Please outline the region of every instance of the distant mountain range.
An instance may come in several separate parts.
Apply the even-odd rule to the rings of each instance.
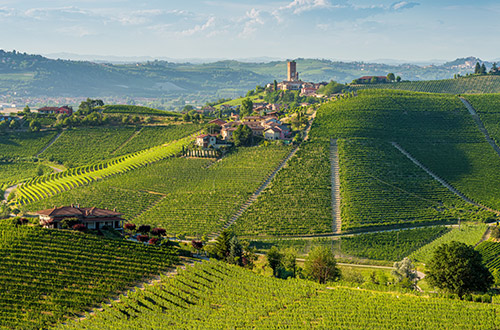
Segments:
[[[107,97],[111,96],[136,98],[141,97],[157,98],[183,95],[194,98],[199,97],[215,99],[221,97],[235,97],[243,94],[257,85],[263,85],[272,81],[286,79],[286,60],[250,59],[244,61],[224,60],[206,63],[195,63],[195,58],[183,63],[164,60],[157,60],[146,57],[114,57],[114,64],[95,57],[96,61],[52,59],[38,55],[15,52],[7,52],[0,50],[0,95],[67,97]],[[472,72],[476,62],[484,63],[479,58],[467,57],[440,64],[424,65],[397,63],[393,64],[354,62],[348,62],[314,59],[295,59],[300,76],[305,81],[329,81],[348,82],[363,75],[385,75],[391,71],[405,80],[428,80],[452,78],[454,74],[464,74]],[[65,57],[73,54],[53,54],[50,56]],[[488,68],[493,63],[484,62]]]

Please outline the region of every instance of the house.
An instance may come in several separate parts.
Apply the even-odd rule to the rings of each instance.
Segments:
[[[62,106],[64,107],[43,107],[38,109],[38,113],[43,114],[65,114],[69,116],[72,115],[73,111],[72,107],[66,106]]]
[[[238,128],[237,127],[231,126],[227,126],[222,128],[221,133],[222,138],[227,141],[228,140],[232,139],[234,131]]]
[[[277,127],[268,127],[264,132],[264,138],[267,140],[276,140],[280,139],[282,134],[281,130]]]
[[[211,121],[207,124],[215,124],[221,127],[225,124],[227,123],[227,122],[221,119],[215,119]]]
[[[70,205],[72,206],[63,206],[56,208],[47,209],[36,212],[39,217],[40,225],[46,228],[61,228],[60,222],[65,219],[76,218],[89,229],[100,229],[106,226],[107,227],[117,230],[122,230],[124,220],[121,213],[117,212],[114,210],[102,209],[93,207],[91,208],[82,208],[78,206]]]
[[[197,135],[195,144],[201,147],[206,148],[207,148],[211,146],[214,147],[217,143],[217,139],[215,135],[205,134],[199,136],[198,137]]]

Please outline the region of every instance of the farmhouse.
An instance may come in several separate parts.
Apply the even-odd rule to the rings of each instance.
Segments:
[[[106,226],[107,227],[117,230],[122,230],[124,220],[121,213],[111,210],[92,207],[93,208],[81,208],[78,206],[70,205],[72,206],[63,206],[56,208],[47,209],[36,212],[39,217],[40,224],[46,228],[61,228],[60,222],[65,219],[76,218],[89,229],[100,229]]]
[[[363,84],[371,83],[372,79],[375,79],[377,83],[378,82],[386,82],[388,81],[386,76],[364,76],[357,79],[356,79],[358,83]]]
[[[215,135],[205,134],[201,135],[196,137],[196,145],[201,146],[199,147],[207,148],[210,146],[214,147],[217,143],[217,139]]]
[[[38,109],[38,113],[43,114],[65,114],[69,116],[72,115],[73,111],[72,107],[66,106],[62,106],[64,107],[43,107]]]

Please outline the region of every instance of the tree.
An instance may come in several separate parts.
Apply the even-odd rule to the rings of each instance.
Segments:
[[[275,79],[273,83],[274,85],[274,91],[277,91],[278,89],[278,84],[276,80]]]
[[[427,266],[427,280],[429,284],[449,292],[458,294],[461,297],[467,293],[478,291],[481,292],[487,291],[493,283],[493,277],[488,269],[483,265],[481,254],[472,247],[460,242],[454,241],[440,245],[435,251],[433,257]]]
[[[335,280],[339,278],[341,274],[340,270],[337,266],[337,262],[333,253],[328,247],[320,246],[311,250],[306,260],[304,269],[306,274],[311,278],[318,281],[321,285],[327,281],[331,280]]]
[[[182,117],[182,118],[184,122],[188,122],[191,121],[191,116],[187,113],[185,113]]]
[[[252,130],[246,125],[240,125],[233,133],[233,141],[234,139],[235,146],[247,146],[251,144],[252,138]]]
[[[476,74],[480,74],[481,68],[481,66],[479,62],[476,62],[474,73]]]
[[[287,248],[284,252],[282,260],[283,267],[289,272],[293,275],[290,276],[294,277],[296,276],[296,272],[297,264],[296,265],[297,252],[294,248],[290,247],[292,248]]]
[[[395,80],[396,79],[394,73],[389,73],[387,76],[387,80],[391,82]]]
[[[401,81],[401,77],[399,76],[397,76],[396,79],[397,82],[400,82]]]
[[[241,244],[236,236],[233,236],[230,241],[229,244],[229,256],[228,261],[233,264],[240,265],[241,267],[242,263],[243,249]]]
[[[40,131],[41,127],[41,122],[35,119],[33,120],[31,120],[29,126],[30,130],[36,132]]]
[[[247,98],[243,100],[242,103],[240,111],[240,117],[243,119],[245,116],[249,116],[253,111],[253,103],[251,99]]]
[[[83,115],[89,114],[94,111],[97,107],[105,105],[103,101],[99,99],[93,99],[87,98],[87,100],[81,102],[78,109],[79,113]]]
[[[273,271],[273,275],[274,277],[278,277],[279,273],[279,269],[282,267],[282,263],[283,255],[279,250],[277,247],[273,246],[267,253],[266,256],[268,265],[270,266]]]
[[[6,130],[8,126],[8,122],[5,120],[1,121],[0,122],[0,131],[4,131]]]
[[[377,77],[373,76],[370,81],[371,84],[376,84],[378,81]]]
[[[136,230],[139,232],[145,234],[150,232],[151,228],[149,225],[140,225],[138,229]]]
[[[391,273],[396,279],[398,283],[402,283],[404,287],[413,288],[415,287],[415,281],[418,280],[418,276],[415,270],[415,268],[412,262],[409,258],[405,257],[402,261],[394,263],[394,269]]]
[[[346,86],[344,84],[340,84],[332,80],[327,85],[320,87],[317,91],[318,94],[329,96],[333,94],[337,94],[341,92]]]
[[[492,74],[498,74],[499,70],[497,66],[497,64],[495,61],[492,65],[492,66],[489,73]]]
[[[221,232],[221,234],[217,237],[215,245],[214,252],[219,259],[223,260],[227,260],[228,254],[229,256],[230,246],[230,242],[234,235],[231,231],[230,231],[226,229]]]
[[[31,110],[29,106],[27,105],[26,105],[23,110],[24,115],[25,114],[27,114],[31,113]]]
[[[194,110],[194,107],[191,105],[185,105],[182,111],[184,112],[188,112]]]
[[[20,128],[19,127],[20,125],[18,121],[13,119],[12,119],[9,124],[9,128],[14,129]]]
[[[481,66],[480,70],[480,74],[483,75],[484,75],[488,72],[487,71],[485,64],[483,63]]]

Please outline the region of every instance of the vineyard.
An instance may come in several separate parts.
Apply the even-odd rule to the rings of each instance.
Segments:
[[[416,81],[385,84],[370,84],[353,86],[354,90],[371,89],[386,89],[403,90],[416,92],[439,93],[459,94],[488,93],[500,93],[500,77],[496,76],[476,76],[472,77],[463,77],[456,79],[435,80],[425,81]]]
[[[16,183],[25,180],[29,179],[37,175],[39,170],[44,174],[52,173],[52,169],[45,165],[40,164],[32,162],[0,162],[0,188],[5,184],[12,183]]]
[[[391,231],[375,233],[357,234],[353,236],[346,236],[338,238],[290,239],[279,239],[279,238],[263,240],[254,239],[249,241],[250,246],[254,247],[263,252],[269,250],[273,245],[283,249],[293,247],[300,255],[307,255],[312,248],[318,246],[326,246],[332,249],[337,256],[342,258],[349,257],[378,260],[397,261],[409,255],[416,250],[448,232],[451,229],[441,226]]]
[[[500,270],[500,243],[489,240],[482,242],[475,248],[483,255],[483,261],[490,270],[496,269]]]
[[[21,205],[34,202],[57,194],[116,174],[123,173],[154,162],[179,154],[184,146],[190,141],[190,138],[185,138],[166,145],[154,147],[143,151],[112,159],[105,162],[70,169],[59,173],[36,177],[26,182],[17,189],[17,197],[16,202]]]
[[[106,105],[102,107],[102,112],[105,113],[129,114],[134,115],[147,115],[160,116],[179,117],[180,115],[179,113],[168,111],[160,110],[142,106],[128,105]]]
[[[146,277],[154,276],[169,269],[178,259],[170,249],[147,246],[131,242],[107,239],[90,235],[66,231],[52,230],[23,226],[18,227],[0,221],[0,256],[2,260],[0,264],[0,328],[25,329],[44,328],[68,317],[74,317],[90,307],[127,288]]]
[[[163,277],[160,283],[129,293],[118,302],[113,302],[102,311],[57,327],[59,329],[136,329],[140,328],[157,329],[282,329],[286,328],[299,329],[452,329],[494,329],[500,322],[500,311],[497,305],[476,303],[404,294],[395,294],[335,286],[327,286],[301,280],[282,280],[260,276],[237,267],[215,262],[205,262],[191,267],[172,278]]]
[[[139,224],[148,224],[161,226],[171,234],[187,233],[197,237],[218,230],[280,162],[291,149],[287,147],[270,147],[242,148],[212,165],[213,160],[205,159],[170,158],[102,180],[94,181],[90,184],[55,195],[24,206],[23,209],[34,211],[58,205],[79,204],[99,207],[116,208],[125,214],[126,218]]]
[[[500,127],[498,123],[500,120],[500,94],[493,94],[491,95],[466,95],[465,97],[471,104],[477,112],[486,129],[487,129],[489,134],[495,141],[498,146],[500,143]]]
[[[494,209],[500,210],[500,173],[497,168],[500,168],[500,157],[486,141],[481,143],[431,143],[423,144],[406,142],[401,144],[408,152],[436,174],[471,199]]]
[[[242,235],[282,235],[309,234],[327,232],[331,232],[332,224],[330,168],[329,161],[329,144],[323,143],[305,143],[283,169],[279,172],[270,185],[236,222],[234,227],[236,232]]]
[[[135,132],[135,128],[85,128],[69,130],[64,131],[58,139],[48,148],[44,152],[40,154],[40,158],[44,158],[64,164],[67,167],[75,167],[98,162],[109,158],[114,150],[125,142]]]
[[[33,157],[45,147],[56,136],[56,132],[52,131],[46,131],[42,132],[19,132],[0,135],[0,158],[18,158]]]
[[[474,245],[479,242],[486,231],[487,225],[482,224],[480,225],[472,225],[462,224],[461,228],[454,228],[450,231],[428,244],[419,249],[410,255],[410,258],[418,262],[428,263],[428,262],[433,255],[434,250],[440,245],[448,242],[455,241],[462,242],[469,245]]]

